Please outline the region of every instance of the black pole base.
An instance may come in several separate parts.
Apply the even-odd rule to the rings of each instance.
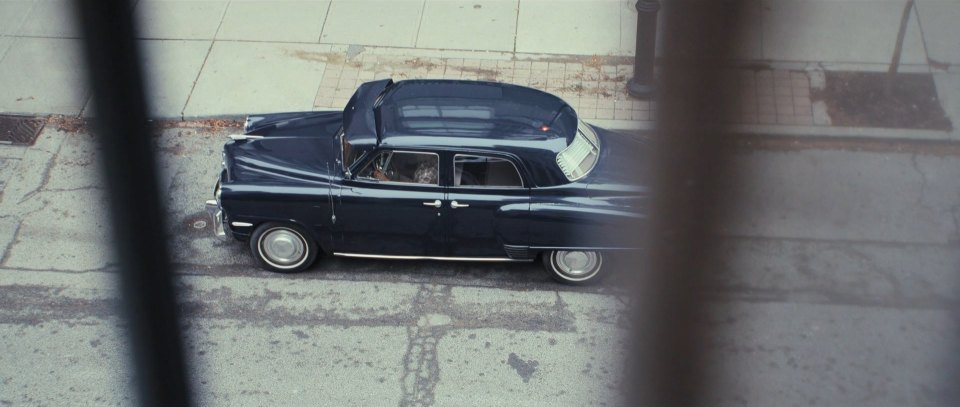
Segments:
[[[654,99],[657,90],[655,85],[651,83],[644,84],[637,81],[636,78],[632,78],[627,84],[626,88],[629,95],[634,98],[641,99]]]

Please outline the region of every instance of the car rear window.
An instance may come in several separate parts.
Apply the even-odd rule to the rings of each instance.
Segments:
[[[522,179],[514,165],[508,160],[500,158],[458,154],[454,159],[454,186],[461,187],[487,187],[510,188],[523,188]]]
[[[572,142],[563,150],[557,154],[556,161],[559,166],[569,181],[575,181],[580,179],[587,175],[592,170],[596,163],[599,153],[599,140],[595,132],[591,127],[581,120],[578,126],[577,132]]]

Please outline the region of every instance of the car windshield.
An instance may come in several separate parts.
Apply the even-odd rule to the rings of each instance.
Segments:
[[[342,128],[339,135],[342,152],[342,164],[344,172],[349,171],[350,167],[360,158],[365,151],[357,149],[347,141],[343,130]]]
[[[581,120],[579,120],[577,132],[572,142],[563,150],[557,154],[556,161],[559,166],[569,181],[575,181],[584,177],[592,170],[596,163],[599,153],[599,140],[593,128]]]

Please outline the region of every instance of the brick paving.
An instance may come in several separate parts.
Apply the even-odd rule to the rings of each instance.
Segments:
[[[738,101],[725,106],[721,115],[721,120],[729,123],[753,124],[814,125],[809,78],[805,72],[764,69],[760,70],[746,69],[731,69],[722,73],[721,77],[724,84],[724,100],[734,100]]]
[[[323,57],[326,67],[314,104],[317,109],[342,108],[359,85],[366,81],[389,78],[396,80],[411,79],[460,79],[498,81],[536,88],[559,96],[576,109],[579,116],[585,119],[604,119],[653,121],[657,103],[632,99],[625,93],[625,83],[632,75],[632,66],[623,58],[572,58],[568,60],[503,60],[448,58],[418,58],[365,54],[345,60],[342,55]],[[810,82],[805,71],[746,69],[727,69],[722,74],[725,100],[738,100],[738,103],[722,104],[714,120],[725,123],[750,124],[814,125],[810,95]]]

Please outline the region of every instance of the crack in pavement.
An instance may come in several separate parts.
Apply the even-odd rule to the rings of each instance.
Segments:
[[[420,286],[412,304],[413,313],[420,315],[416,325],[407,327],[408,343],[407,350],[403,358],[403,373],[400,380],[402,395],[399,407],[413,407],[430,406],[434,405],[435,390],[439,377],[440,370],[437,358],[437,343],[449,330],[450,317],[442,314],[430,314],[430,310],[441,310],[451,303],[451,286],[424,285]]]
[[[436,385],[440,377],[437,346],[439,341],[453,329],[502,327],[509,326],[513,329],[524,329],[553,332],[561,331],[576,332],[573,322],[575,317],[557,291],[555,303],[545,310],[545,316],[534,312],[524,313],[510,312],[506,313],[482,309],[484,315],[476,314],[476,307],[457,306],[452,300],[452,287],[448,285],[424,285],[420,286],[412,304],[412,310],[419,317],[416,325],[407,327],[408,347],[403,359],[403,372],[400,382],[403,395],[399,407],[424,407],[434,405]],[[537,366],[535,361],[528,367],[517,371],[526,383]]]
[[[40,184],[25,193],[17,203],[17,207],[36,195],[44,188],[49,181],[52,170],[56,163],[56,155],[48,153],[50,156],[42,172]]]
[[[21,220],[16,223],[16,226],[13,232],[9,243],[4,247],[3,252],[1,257],[0,255],[0,265],[5,265],[9,258],[12,249],[18,241],[18,236],[23,223]]]
[[[92,185],[88,186],[71,188],[42,188],[36,192],[50,192],[54,193],[84,191],[93,190],[106,191],[106,187],[97,185]]]
[[[50,202],[44,199],[40,199],[40,206],[32,210],[24,211],[24,203],[38,195],[49,182],[52,175],[52,171],[57,162],[57,158],[64,144],[65,136],[61,134],[55,134],[47,138],[41,139],[45,134],[41,134],[32,149],[28,149],[18,161],[14,174],[11,179],[3,183],[2,199],[0,199],[0,209],[4,214],[18,220],[10,241],[3,249],[2,255],[0,255],[0,264],[6,264],[13,249],[19,241],[19,235],[23,225],[24,219],[47,208]],[[30,183],[36,179],[23,174],[35,173],[36,169],[30,168],[32,164],[37,164],[38,160],[44,163],[38,185],[28,190],[17,199],[16,195],[11,196],[8,190],[11,185],[15,185],[14,192],[22,188],[24,183]],[[51,141],[53,146],[47,146]],[[18,200],[14,204],[13,200]]]
[[[51,203],[49,200],[41,199],[41,206],[37,208],[21,214],[18,217],[18,222],[9,244],[7,246],[4,250],[2,257],[0,260],[0,266],[6,267],[6,264],[13,249],[20,241],[19,236],[25,220],[34,214],[45,210]]]
[[[52,149],[53,151],[47,149],[40,145],[35,145],[35,151],[42,154],[46,158],[39,185],[32,189],[22,196],[17,204],[18,206],[38,193],[49,183],[53,168],[58,162],[58,158],[63,146],[66,136],[58,134],[51,136],[59,139],[55,142],[56,147]],[[22,166],[29,163],[25,154],[18,165]],[[20,172],[21,168],[18,168],[18,173]]]

